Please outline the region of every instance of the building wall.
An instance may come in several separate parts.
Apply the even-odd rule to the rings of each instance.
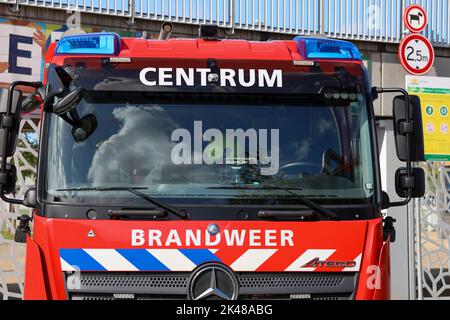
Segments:
[[[68,29],[67,24],[58,24],[39,22],[34,22],[23,20],[16,20],[0,18],[0,43],[3,43],[0,47],[0,88],[7,88],[11,82],[20,80],[29,81],[42,81],[44,65],[44,56],[48,47],[51,42],[59,39]],[[87,32],[113,31],[125,36],[141,36],[140,32],[133,32],[112,28],[103,29],[96,27],[82,26],[82,29]]]

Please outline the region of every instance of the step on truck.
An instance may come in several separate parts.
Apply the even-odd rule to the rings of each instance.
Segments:
[[[24,298],[31,299],[274,299],[390,299],[390,243],[395,240],[394,220],[381,214],[383,209],[403,205],[424,194],[424,172],[412,164],[423,159],[423,138],[419,99],[400,88],[372,88],[359,51],[351,42],[323,38],[296,37],[291,41],[254,42],[236,39],[219,39],[213,27],[200,27],[199,37],[194,39],[169,39],[167,23],[160,39],[124,38],[114,33],[69,35],[50,45],[46,55],[43,82],[14,82],[2,96],[0,108],[0,194],[3,201],[32,208],[32,216],[22,215],[19,220],[14,240],[26,243]],[[379,154],[373,101],[384,92],[399,93],[392,101],[397,156],[406,164],[395,174],[396,193],[404,200],[393,203],[381,188]],[[15,153],[21,115],[39,108],[41,116],[37,182],[20,200],[15,196],[17,172],[13,162],[6,159]]]

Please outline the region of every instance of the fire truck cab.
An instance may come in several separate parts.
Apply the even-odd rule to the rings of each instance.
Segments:
[[[390,244],[395,238],[394,220],[382,215],[381,209],[404,205],[424,192],[424,171],[413,167],[411,162],[423,160],[423,142],[419,100],[402,89],[371,88],[368,74],[357,48],[350,42],[322,38],[298,37],[291,41],[256,42],[241,40],[222,40],[214,38],[152,40],[121,37],[113,32],[66,36],[51,45],[47,53],[44,83],[14,82],[0,104],[0,192],[2,200],[34,208],[32,216],[21,216],[15,241],[26,242],[25,299],[161,299],[390,299]],[[392,202],[382,190],[373,100],[382,92],[399,92],[393,103],[397,153],[406,166],[398,170],[395,179],[397,192],[405,201]],[[23,200],[7,197],[15,190],[16,168],[6,160],[15,152],[21,113],[41,107],[41,127],[36,187],[28,190]],[[33,87],[35,92],[23,98],[22,87]]]

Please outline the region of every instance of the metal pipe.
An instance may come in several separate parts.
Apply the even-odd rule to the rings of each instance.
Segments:
[[[160,33],[158,39],[161,40],[166,40],[170,38],[171,33],[173,29],[173,26],[171,22],[164,22],[161,27]]]
[[[417,263],[416,261],[417,269],[417,289],[416,287],[417,295],[417,300],[423,300],[423,277],[422,254],[422,240],[421,231],[422,233],[421,226],[421,213],[420,200],[416,198],[414,209],[416,240],[415,239],[416,247],[416,251]]]

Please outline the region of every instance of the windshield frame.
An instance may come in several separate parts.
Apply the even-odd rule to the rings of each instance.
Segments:
[[[61,66],[50,64],[49,73],[58,73],[57,77],[62,77],[65,86],[69,86],[71,75],[77,74],[72,83],[79,87],[86,88],[93,86],[94,90],[102,91],[95,84],[107,85],[103,89],[108,88],[108,79],[128,68],[133,68],[137,65],[144,66],[185,66],[210,67],[215,66],[213,70],[218,70],[223,67],[234,68],[261,68],[269,70],[280,69],[287,73],[286,88],[259,88],[253,87],[248,90],[242,87],[237,88],[227,87],[225,91],[230,95],[244,93],[272,94],[277,93],[288,94],[295,92],[317,94],[321,94],[321,87],[329,85],[348,90],[355,89],[365,96],[372,157],[373,191],[371,201],[365,204],[334,204],[329,207],[336,211],[342,211],[348,219],[372,219],[380,216],[381,198],[381,178],[379,164],[379,152],[372,99],[368,72],[362,63],[339,61],[316,61],[309,66],[296,65],[295,61],[260,60],[173,59],[152,59],[134,58],[131,64],[112,63],[108,58],[66,58]],[[52,107],[45,104],[42,117],[41,125],[38,168],[37,177],[37,213],[57,217],[86,218],[86,211],[97,206],[82,204],[73,204],[49,201],[44,199],[47,160],[48,132],[48,117]],[[142,88],[142,92],[164,92],[169,94],[174,92],[207,93],[213,94],[219,92],[213,83],[204,88],[198,87],[151,87]],[[211,205],[197,204],[190,207],[207,208],[218,207],[224,209],[235,206],[215,204]],[[78,65],[83,66],[102,65],[97,73],[86,67],[78,68]],[[279,209],[304,208],[302,205],[290,204]],[[60,209],[68,206],[77,211],[74,215],[66,210]],[[215,215],[210,217],[203,215],[205,220],[216,219]],[[255,205],[239,205],[244,210]],[[111,90],[125,90],[111,87]],[[233,220],[232,216],[224,219]],[[51,77],[47,75],[51,85]],[[270,207],[280,207],[275,204]],[[347,215],[346,211],[353,212]]]
[[[378,149],[375,131],[375,124],[372,103],[370,96],[366,94],[365,101],[367,111],[368,123],[369,127],[370,143],[372,150],[372,169],[374,185],[373,195],[369,198],[367,204],[357,204],[323,203],[325,207],[335,208],[339,211],[344,209],[359,208],[367,214],[355,215],[361,218],[374,218],[378,216],[378,210],[380,202],[381,187],[378,160]],[[48,155],[47,148],[47,143],[49,138],[48,125],[48,119],[51,115],[47,112],[44,113],[41,129],[41,140],[39,156],[38,180],[37,184],[38,204],[41,209],[37,211],[40,212],[45,207],[54,206],[58,207],[65,206],[84,208],[90,208],[95,207],[95,205],[83,203],[76,204],[72,203],[54,202],[44,199],[46,180],[46,169],[47,161],[46,156]],[[173,198],[164,198],[159,198],[174,205],[193,207],[209,207],[213,205],[216,207],[222,205],[211,203],[201,203],[196,204],[192,203],[186,204],[182,201],[173,203],[171,200]],[[297,208],[305,208],[294,201],[281,205],[272,204],[270,207]],[[236,207],[249,208],[253,206],[262,208],[262,204],[255,204],[250,203],[246,204],[240,204]],[[111,206],[112,207],[124,207],[119,205]],[[104,207],[104,204],[99,204],[100,207]],[[141,204],[136,207],[142,207]]]

